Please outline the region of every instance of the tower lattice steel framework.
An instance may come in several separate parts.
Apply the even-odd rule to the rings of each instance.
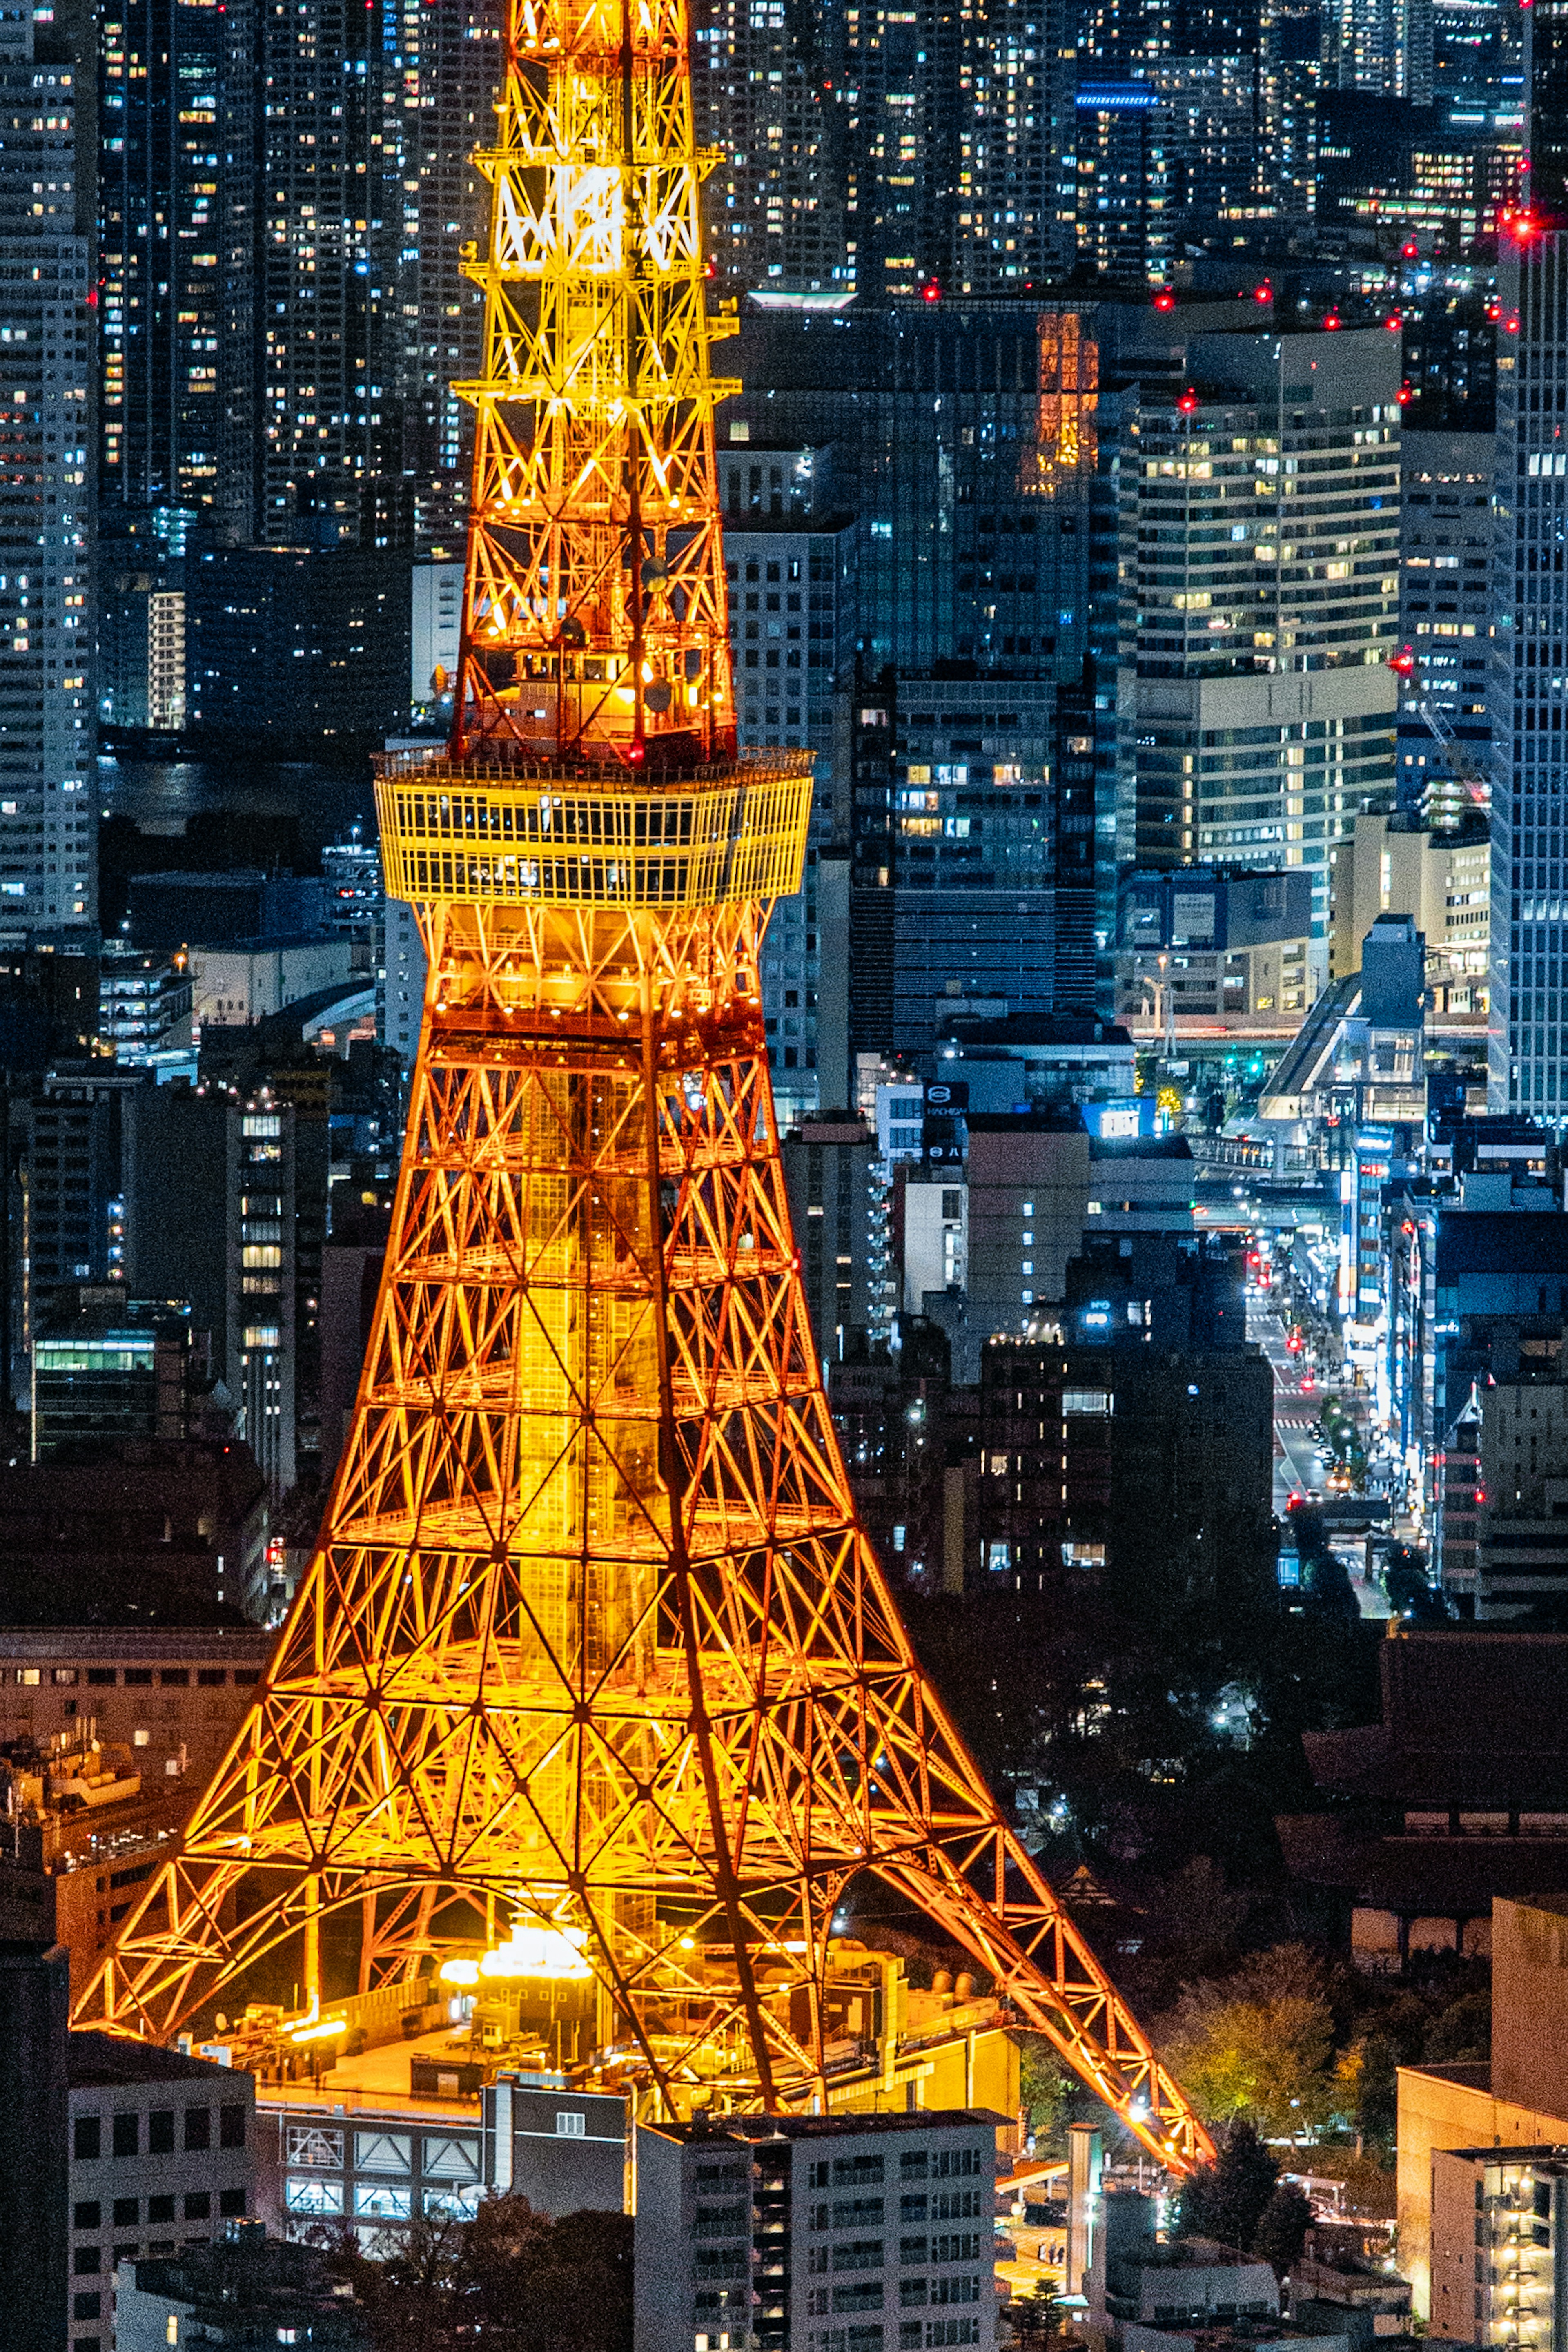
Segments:
[[[770,902],[800,886],[811,791],[807,754],[736,755],[712,431],[719,383],[709,369],[685,0],[508,0],[487,251],[468,265],[487,302],[486,373],[463,389],[476,409],[475,497],[454,741],[444,755],[388,758],[377,791],[388,891],[419,909],[431,980],[374,1336],[324,1528],[263,1687],[172,1858],[148,1885],[78,2009],[78,2021],[165,2038],[256,1962],[292,1943],[319,1998],[323,1919],[356,1910],[365,1986],[510,1924],[576,1942],[601,1981],[602,2017],[656,2103],[803,2104],[824,2094],[824,2008],[835,1908],[868,1867],[977,1958],[1022,2024],[1040,2029],[1155,2153],[1180,2166],[1207,2147],[1204,2130],[998,1810],[918,1664],[853,1508],[810,1337],[779,1153],[759,1000],[758,953]]]

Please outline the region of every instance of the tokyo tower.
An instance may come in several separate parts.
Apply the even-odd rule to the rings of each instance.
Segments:
[[[1040,2031],[1154,2153],[1179,2168],[1207,2150],[1204,2129],[1003,1817],[919,1665],[852,1505],[809,1328],[777,1144],[758,965],[769,906],[801,880],[811,784],[807,753],[737,753],[714,445],[713,341],[728,322],[706,316],[685,0],[507,0],[487,243],[466,265],[486,302],[486,373],[460,389],[476,409],[475,478],[454,734],[444,751],[387,757],[376,789],[388,892],[417,908],[431,975],[384,1276],[353,1422],[319,1539],[264,1685],[173,1857],[149,1884],[78,2009],[78,2021],[164,2039],[287,1948],[314,2000],[346,1929],[358,1934],[361,1987],[501,1948],[597,1978],[601,2042],[615,2044],[647,2113],[823,2105],[835,1911],[868,1869],[979,1963],[1019,2025]]]

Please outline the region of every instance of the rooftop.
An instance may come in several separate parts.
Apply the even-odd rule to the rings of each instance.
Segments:
[[[114,2089],[174,2082],[199,2084],[211,2090],[249,2082],[234,2071],[168,2048],[97,2031],[75,2031],[67,2038],[68,2071],[71,2089]]]
[[[857,2114],[818,2116],[734,2116],[687,2125],[653,2124],[643,2127],[681,2145],[730,2139],[747,2142],[783,2138],[787,2140],[898,2136],[947,2129],[998,2128],[1010,2120],[994,2110],[977,2109],[915,2111],[894,2114]]]

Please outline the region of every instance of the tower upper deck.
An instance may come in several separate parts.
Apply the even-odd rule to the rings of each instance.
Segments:
[[[781,748],[701,767],[674,782],[639,784],[628,775],[581,777],[546,761],[522,767],[418,753],[390,753],[380,762],[377,803],[387,893],[423,908],[437,904],[524,908],[671,911],[766,903],[799,889],[803,870],[811,794],[810,752]]]

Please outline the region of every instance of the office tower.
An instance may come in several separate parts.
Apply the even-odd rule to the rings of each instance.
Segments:
[[[824,1365],[865,1353],[871,1338],[883,1339],[893,1318],[886,1296],[886,1215],[875,1133],[858,1117],[829,1114],[806,1118],[782,1141],[781,1160],[793,1230],[800,1236],[801,1273],[812,1328]]]
[[[1494,549],[1497,632],[1491,642],[1489,699],[1493,748],[1489,1097],[1493,1110],[1522,1110],[1551,1125],[1568,1118],[1568,1087],[1563,1076],[1565,945],[1563,726],[1568,665],[1568,585],[1554,565],[1568,512],[1564,433],[1568,426],[1568,296],[1563,282],[1568,250],[1568,6],[1544,0],[1538,19],[1532,10],[1525,44],[1529,212],[1523,234],[1500,242],[1498,289],[1505,346],[1498,364]]]
[[[497,118],[484,375],[468,388],[476,410],[464,644],[451,747],[387,754],[377,793],[387,896],[415,905],[433,967],[403,1160],[366,1370],[325,1526],[266,1687],[172,1855],[140,1895],[80,2012],[165,2036],[297,1932],[312,2016],[348,1927],[369,1985],[435,1951],[451,1984],[503,1973],[573,1979],[613,2041],[617,2077],[689,2121],[693,2049],[723,2055],[727,2095],[768,2111],[826,2100],[837,1901],[867,1866],[1005,1974],[1011,2011],[1044,2026],[1150,2152],[1189,2166],[1211,2143],[988,1792],[925,1679],[854,1509],[812,1349],[768,1087],[757,962],[771,902],[799,886],[808,840],[809,761],[798,749],[737,756],[685,10],[678,0],[640,17],[512,0]],[[845,1774],[844,1753],[876,1756],[875,1774]],[[513,325],[542,285],[530,337]]]
[[[852,1038],[865,1050],[889,1046],[899,1056],[929,1056],[950,1017],[992,1022],[1037,1018],[1053,1008],[1055,971],[1051,761],[1056,733],[1056,689],[1048,681],[986,677],[967,679],[887,674],[862,694],[852,843]]]
[[[737,370],[744,385],[727,428],[772,446],[831,449],[839,499],[855,518],[861,667],[869,679],[889,665],[917,673],[955,658],[1079,684],[1088,646],[1089,503],[1097,464],[1098,343],[1093,309],[1025,300],[972,305],[946,299],[912,306],[860,306],[843,318],[784,309],[743,316]]]
[[[818,1003],[822,955],[819,870],[821,855],[847,826],[852,679],[857,615],[854,520],[838,511],[831,451],[770,447],[747,441],[718,448],[717,467],[725,525],[730,634],[738,739],[744,747],[806,746],[813,755],[813,802],[805,873],[800,891],[779,902],[770,924],[762,959],[763,1009],[780,1126],[788,1127],[800,1110],[841,1108],[841,1094],[821,1095],[818,1077]]]
[[[32,21],[26,15],[0,26],[0,925],[8,934],[91,929],[96,923],[97,813],[91,803],[94,696],[90,587],[90,487],[88,479],[89,257],[86,240],[76,233],[75,76],[72,67],[34,61]]]
[[[1314,877],[1313,937],[1326,938],[1330,856],[1371,793],[1392,789],[1398,575],[1398,351],[1384,330],[1197,335],[1186,341],[1186,386],[1176,396],[1150,390],[1123,462],[1124,648],[1118,698],[1124,797],[1117,831],[1142,866],[1217,862],[1261,866],[1303,866]]]
[[[117,1072],[110,1063],[84,1058],[56,1064],[28,1083],[26,1226],[27,1255],[26,1318],[28,1326],[48,1295],[65,1286],[122,1280],[116,1227],[120,1225],[123,1106],[144,1084],[141,1072]]]
[[[1402,675],[1398,731],[1398,788],[1400,805],[1417,810],[1429,824],[1448,827],[1485,807],[1490,770],[1490,731],[1487,718],[1487,668],[1492,614],[1490,592],[1493,530],[1490,510],[1494,448],[1491,436],[1465,433],[1415,433],[1406,430],[1401,436],[1401,652],[1413,665]]]
[[[240,1100],[214,1086],[197,1090],[178,1084],[141,1089],[129,1105],[125,1124],[124,1191],[125,1265],[129,1286],[137,1295],[189,1300],[193,1344],[202,1348],[241,1415],[238,1432],[248,1443],[276,1500],[294,1486],[302,1469],[313,1469],[319,1444],[315,1328],[325,1215],[324,1139],[309,1115],[264,1087]],[[170,1216],[169,1170],[182,1171],[183,1212]]]
[[[996,1337],[982,1349],[980,1423],[984,1447],[977,1498],[982,1580],[1055,1592],[1091,1575],[1113,1608],[1155,1616],[1181,1605],[1230,1609],[1266,1601],[1272,1586],[1272,1372],[1261,1354],[1246,1347],[1245,1308],[1231,1252],[1217,1241],[1155,1235],[1094,1237],[1067,1266],[1068,1300],[1026,1339]]]

